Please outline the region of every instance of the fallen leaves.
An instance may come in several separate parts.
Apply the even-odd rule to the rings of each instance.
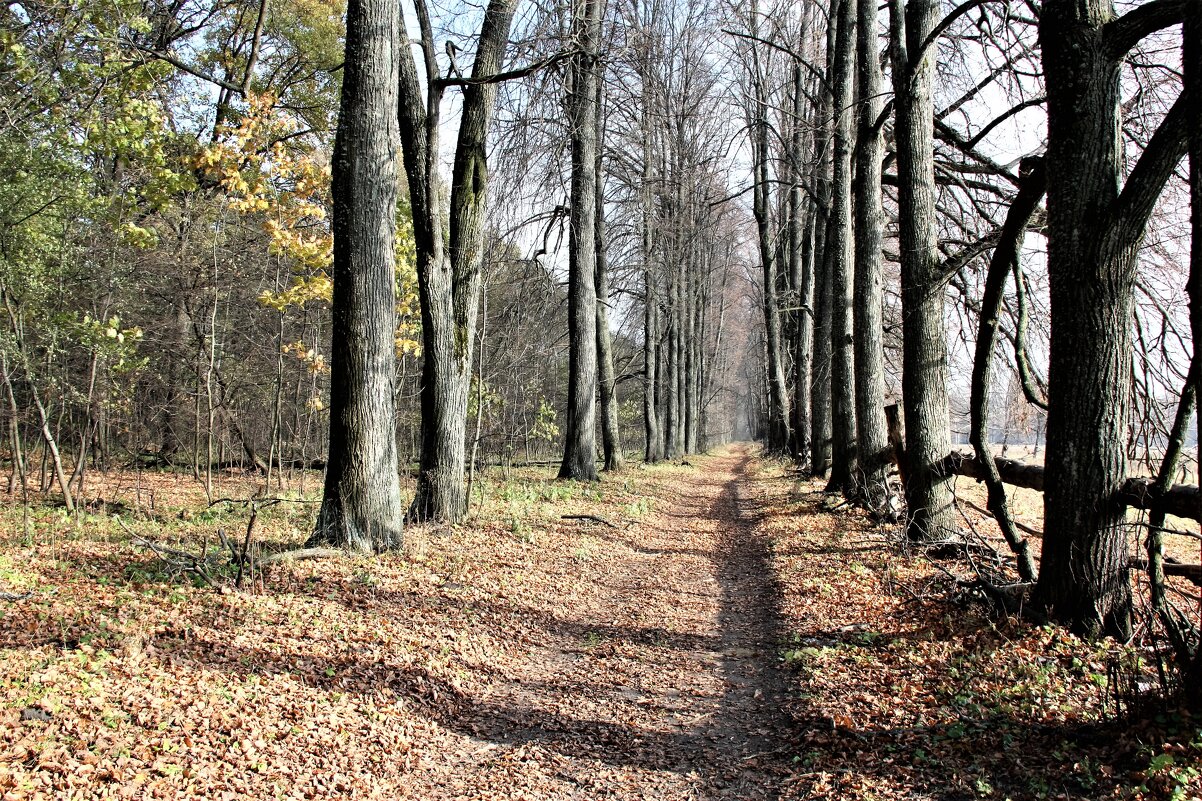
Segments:
[[[0,543],[0,581],[31,596],[0,607],[0,798],[356,798],[421,799],[768,798],[1168,797],[1190,784],[1201,745],[1151,727],[1116,725],[1103,714],[1105,674],[1113,646],[1089,646],[1054,630],[991,620],[938,598],[941,574],[896,550],[891,537],[853,509],[824,510],[819,489],[737,449],[681,465],[635,468],[598,486],[549,481],[545,469],[486,483],[482,505],[469,525],[408,529],[405,554],[270,565],[261,591],[220,593],[169,580],[105,518],[87,518],[81,528],[35,509],[50,546],[32,547],[17,537]],[[155,508],[131,526],[157,541],[202,550],[216,526],[238,527],[236,511],[203,509],[186,479],[154,477]],[[260,534],[277,549],[303,540],[309,509],[265,512]],[[150,490],[114,474],[104,496],[132,511]]]

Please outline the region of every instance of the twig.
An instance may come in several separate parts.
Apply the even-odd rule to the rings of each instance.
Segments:
[[[957,498],[956,502],[961,503],[971,508],[981,514],[991,519],[994,519],[994,515],[987,510],[966,499],[961,498]],[[1043,532],[1015,520],[1013,522],[1015,527],[1032,536],[1043,537]]]
[[[225,547],[227,547],[231,554],[231,561],[238,561],[239,557],[238,553],[234,545],[230,542],[222,528],[217,529],[218,536]]]
[[[300,499],[296,499],[277,497],[253,498],[237,498],[223,497],[212,500],[208,505],[210,507],[224,503],[246,506],[252,504],[257,504],[260,508],[283,503],[291,503],[307,505],[316,505],[321,503],[321,500]]]
[[[249,501],[250,514],[240,558],[238,560],[238,568],[235,580],[235,586],[240,589],[242,585],[243,572],[249,558],[251,541],[257,519],[258,511],[258,505],[253,501]]]

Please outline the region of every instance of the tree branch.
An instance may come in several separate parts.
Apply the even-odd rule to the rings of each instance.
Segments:
[[[464,87],[478,85],[494,84],[522,78],[554,65],[569,58],[579,51],[573,50],[565,50],[547,58],[523,67],[491,75],[453,78],[441,78],[434,81],[439,87]]]
[[[1187,103],[1187,94],[1183,92],[1159,126],[1133,168],[1115,205],[1114,222],[1118,247],[1124,247],[1133,244],[1142,238],[1145,228],[1165,185],[1186,153],[1189,131]]]
[[[1159,30],[1183,22],[1187,0],[1154,0],[1136,8],[1103,26],[1104,45],[1108,54],[1115,60],[1121,59],[1145,37]]]

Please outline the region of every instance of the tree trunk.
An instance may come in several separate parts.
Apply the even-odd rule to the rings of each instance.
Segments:
[[[810,444],[811,448],[810,474],[816,478],[826,477],[830,471],[832,454],[831,426],[831,286],[825,244],[828,227],[826,219],[819,219],[815,226],[814,270],[815,274],[815,320],[813,330],[813,353],[810,378],[811,384]],[[825,195],[829,200],[829,191]]]
[[[604,208],[603,154],[604,140],[604,121],[602,103],[602,85],[599,79],[596,83],[596,120],[597,142],[595,158],[595,250],[596,344],[599,378],[598,384],[600,403],[603,455],[604,459],[603,469],[607,472],[620,471],[625,464],[621,445],[612,340],[608,319],[609,299]]]
[[[1178,100],[1135,163],[1120,194],[1120,176],[1125,172],[1120,143],[1120,62],[1139,37],[1130,38],[1131,18],[1117,20],[1109,0],[1048,0],[1040,22],[1048,111],[1048,264],[1051,316],[1046,463],[1045,532],[1036,601],[1055,619],[1088,636],[1108,634],[1125,639],[1131,635],[1131,590],[1128,574],[1124,508],[1116,495],[1126,477],[1130,406],[1132,296],[1138,248],[1156,199],[1184,152],[1187,135],[1184,98]]]
[[[647,463],[655,463],[663,460],[663,440],[660,428],[657,397],[659,354],[659,334],[657,322],[657,303],[652,269],[649,264],[643,269],[644,285],[644,417],[645,449],[644,458]],[[644,235],[644,260],[649,258],[649,220],[646,220]]]
[[[385,0],[350,0],[347,11],[346,53],[341,103],[332,164],[334,205],[333,226],[335,244],[329,456],[322,505],[310,544],[329,543],[360,552],[393,550],[401,545],[403,511],[397,469],[393,396],[395,316],[395,223],[397,183],[396,140],[397,82],[392,55],[400,34],[398,6]]]
[[[933,46],[924,46],[939,20],[939,4],[934,0],[909,0],[903,13],[900,0],[892,0],[891,25],[896,114],[903,351],[903,404],[905,412],[907,479],[907,535],[915,541],[938,541],[956,536],[951,478],[937,472],[936,465],[950,449],[946,332],[944,318],[944,279],[937,254],[933,138],[932,80],[934,69]]]
[[[799,222],[800,234],[799,247],[794,256],[798,262],[795,268],[798,303],[800,308],[794,330],[793,381],[793,447],[795,457],[803,468],[810,466],[811,454],[811,367],[813,358],[814,306],[814,235],[817,213],[813,203],[806,201],[802,205],[802,218]]]
[[[832,82],[834,117],[833,190],[830,224],[831,235],[826,243],[830,260],[831,304],[831,371],[832,455],[831,476],[826,490],[848,494],[854,493],[857,468],[854,350],[852,324],[853,281],[852,220],[852,152],[854,145],[853,87],[855,63],[856,0],[839,0],[837,15],[836,49]]]
[[[883,271],[882,252],[883,222],[881,169],[884,149],[880,129],[875,125],[882,108],[876,3],[871,0],[857,0],[857,58],[859,129],[854,187],[855,223],[855,281],[854,300],[856,419],[856,438],[858,453],[858,492],[873,512],[885,512],[889,506],[887,468],[891,458],[884,410],[886,390],[883,343]]]
[[[595,434],[595,416],[597,381],[595,258],[596,128],[596,69],[600,22],[600,0],[581,0],[573,12],[573,37],[581,51],[573,57],[571,73],[572,83],[568,100],[571,131],[572,166],[569,257],[569,377],[565,448],[558,478],[597,481]]]
[[[750,99],[749,122],[752,137],[753,179],[753,211],[756,222],[763,277],[763,311],[765,319],[767,354],[768,410],[766,447],[769,453],[784,454],[789,446],[789,402],[783,363],[780,304],[778,293],[778,266],[771,219],[771,187],[768,109],[771,101],[759,57],[758,44],[751,46],[753,95]],[[760,15],[757,3],[753,0],[750,11],[749,28],[753,37],[758,37]]]
[[[453,168],[445,252],[443,248],[443,210],[439,197],[437,132],[443,83],[426,83],[427,98],[423,108],[422,89],[411,54],[401,55],[401,98],[399,114],[413,216],[422,317],[423,356],[421,454],[415,496],[409,510],[410,519],[457,521],[466,513],[465,463],[467,414],[483,268],[483,249],[488,183],[486,141],[496,103],[498,84],[482,80],[499,72],[510,33],[515,0],[492,0],[485,12],[470,82],[463,87],[463,102]],[[423,22],[423,49],[427,54],[427,73],[433,68],[431,35]]]
[[[826,477],[831,467],[831,292],[830,267],[827,241],[830,228],[831,206],[831,181],[833,132],[829,123],[834,112],[829,80],[823,82],[822,90],[820,139],[817,143],[817,210],[819,215],[815,223],[813,257],[815,306],[813,333],[813,356],[811,366],[811,470],[811,475],[816,478]],[[837,24],[827,24],[825,76],[833,76],[836,45]]]

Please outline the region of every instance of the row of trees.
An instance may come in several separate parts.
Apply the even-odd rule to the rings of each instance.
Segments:
[[[1180,414],[1176,431],[1153,413],[1161,398],[1194,393],[1191,338],[1179,336],[1187,311],[1164,296],[1194,286],[1186,237],[1147,236],[1152,217],[1181,234],[1183,198],[1198,191],[1178,170],[1197,122],[1191,115],[1190,39],[1179,26],[1196,24],[1197,4],[1155,0],[1118,15],[1109,2],[963,3],[949,10],[930,0],[889,3],[885,25],[876,3],[833,0],[828,6],[740,8],[739,38],[761,263],[766,356],[765,436],[770,450],[791,453],[837,490],[883,514],[892,509],[885,472],[890,452],[885,412],[887,387],[900,396],[906,437],[902,471],[909,537],[926,542],[957,538],[959,522],[945,460],[951,448],[949,395],[954,381],[971,397],[970,436],[990,487],[990,506],[1017,555],[1021,577],[1032,584],[1034,605],[1085,633],[1130,636],[1132,607],[1124,485],[1137,452],[1186,435]],[[990,446],[989,395],[1014,375],[1031,405],[1046,408],[1045,528],[1039,567],[1013,524]],[[999,352],[1011,369],[992,369]],[[957,379],[957,361],[972,378]]]
[[[646,459],[673,458],[705,446],[707,397],[714,391],[709,363],[722,342],[724,295],[738,232],[721,233],[723,175],[707,165],[723,131],[704,120],[701,108],[714,97],[717,76],[681,9],[632,5],[607,22],[633,39],[633,57],[607,63],[600,48],[605,20],[599,2],[586,0],[568,8],[566,36],[557,51],[527,66],[501,70],[513,23],[514,2],[495,0],[484,11],[469,78],[460,73],[453,44],[448,65],[440,65],[434,32],[423,3],[417,4],[417,51],[404,46],[405,20],[398,6],[348,5],[347,54],[334,162],[335,220],[333,329],[335,390],[331,396],[331,444],[322,514],[312,540],[381,551],[396,546],[403,517],[396,474],[378,466],[395,463],[393,410],[377,400],[395,380],[389,333],[393,320],[395,185],[389,133],[396,117],[413,215],[417,274],[422,314],[421,463],[410,519],[460,520],[465,511],[465,443],[488,210],[489,161],[486,150],[500,84],[526,77],[564,61],[563,131],[568,150],[567,397],[561,479],[596,480],[598,398],[605,469],[620,470],[623,460],[616,393],[617,377],[610,326],[609,252],[604,191],[607,121],[632,141],[617,171],[640,237],[632,253],[642,265],[644,429]],[[444,95],[451,88],[463,89],[451,184],[442,207],[438,171],[440,113]],[[638,94],[628,106],[638,115],[607,114],[604,78],[610,71],[634,78]],[[399,96],[393,97],[390,57],[399,47]],[[719,304],[717,325],[710,326],[715,297]]]
[[[355,0],[344,9],[292,0],[88,3],[13,3],[4,8],[0,79],[11,105],[0,124],[0,284],[6,327],[0,342],[12,492],[56,483],[68,507],[83,498],[87,468],[121,463],[185,465],[210,488],[214,471],[235,462],[281,483],[292,468],[326,467],[325,500],[314,537],[374,551],[398,544],[404,519],[462,519],[477,458],[558,455],[563,478],[592,479],[640,449],[647,461],[679,457],[725,437],[754,433],[877,514],[894,514],[886,404],[899,399],[905,428],[904,497],[910,537],[938,541],[958,534],[949,473],[951,396],[969,397],[969,434],[990,484],[990,503],[1042,608],[1086,632],[1128,633],[1131,605],[1122,485],[1137,458],[1151,471],[1175,475],[1191,409],[1196,325],[1198,238],[1181,235],[1198,213],[1197,71],[1196,2],[1154,0],[1117,15],[1108,3],[890,2],[674,2],[670,0],[586,0],[538,8],[497,0],[473,12]],[[1046,417],[1046,529],[1040,566],[1009,520],[1003,487],[990,458],[990,397],[1009,387],[1011,419]],[[391,468],[417,461],[414,497],[406,500]]]
[[[437,19],[424,7],[322,6],[282,0],[257,3],[14,4],[6,7],[0,82],[19,103],[3,122],[0,279],[9,325],[0,340],[12,493],[56,484],[67,506],[88,500],[87,470],[126,465],[188,468],[210,491],[217,471],[233,467],[259,471],[269,485],[305,479],[304,468],[326,468],[326,500],[314,535],[366,550],[396,546],[403,518],[457,520],[467,511],[467,480],[478,459],[541,459],[562,445],[564,477],[596,478],[595,427],[607,470],[638,448],[653,459],[683,455],[733,431],[745,334],[737,328],[748,294],[742,213],[729,197],[727,168],[713,157],[732,133],[719,118],[700,113],[725,98],[719,66],[707,60],[714,10],[660,3],[518,11],[516,1]],[[415,496],[403,499],[388,464],[418,463]]]

